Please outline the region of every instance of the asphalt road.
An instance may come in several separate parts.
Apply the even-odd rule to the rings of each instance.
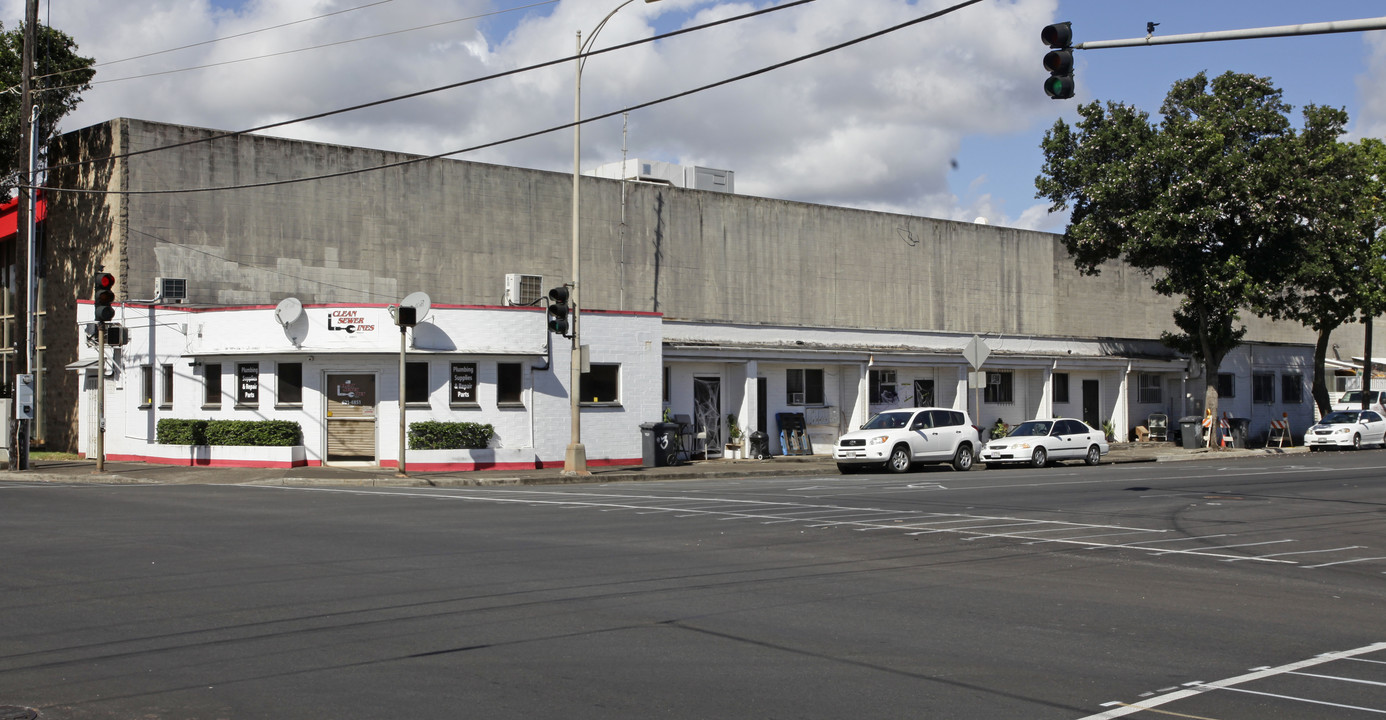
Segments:
[[[41,718],[831,718],[860,717],[1081,719],[1104,718],[1353,718],[1386,715],[1386,451],[1364,451],[1228,461],[953,472],[942,468],[901,476],[868,475],[455,489],[1,483],[0,706],[37,708]]]

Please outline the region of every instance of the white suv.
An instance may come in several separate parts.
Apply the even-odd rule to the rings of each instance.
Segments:
[[[840,437],[834,449],[834,457],[841,472],[847,474],[864,467],[883,467],[892,472],[901,473],[910,470],[915,464],[927,462],[951,463],[954,469],[961,471],[970,470],[980,443],[979,431],[971,422],[966,412],[942,408],[903,408],[882,412],[871,418],[860,430],[847,433]]]

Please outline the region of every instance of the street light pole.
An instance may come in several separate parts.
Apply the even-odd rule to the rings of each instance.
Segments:
[[[580,162],[581,114],[581,79],[585,48],[590,48],[595,38],[610,18],[635,0],[625,0],[603,18],[595,27],[584,44],[581,31],[577,31],[576,40],[575,70],[572,213],[572,283],[570,296],[572,343],[569,392],[570,400],[570,442],[565,452],[564,475],[589,475],[585,447],[581,441],[580,386],[582,371],[582,348],[580,335]],[[643,0],[647,5],[659,0]]]

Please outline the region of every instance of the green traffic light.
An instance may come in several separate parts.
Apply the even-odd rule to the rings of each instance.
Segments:
[[[1073,78],[1068,76],[1053,76],[1045,80],[1045,91],[1048,96],[1053,99],[1069,99],[1074,96],[1075,84]]]

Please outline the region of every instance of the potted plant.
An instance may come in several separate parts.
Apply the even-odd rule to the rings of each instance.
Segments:
[[[728,432],[728,436],[731,442],[727,443],[727,448],[731,451],[735,458],[740,459],[741,455],[742,441],[742,432],[738,424],[736,415],[733,413],[727,415]]]

